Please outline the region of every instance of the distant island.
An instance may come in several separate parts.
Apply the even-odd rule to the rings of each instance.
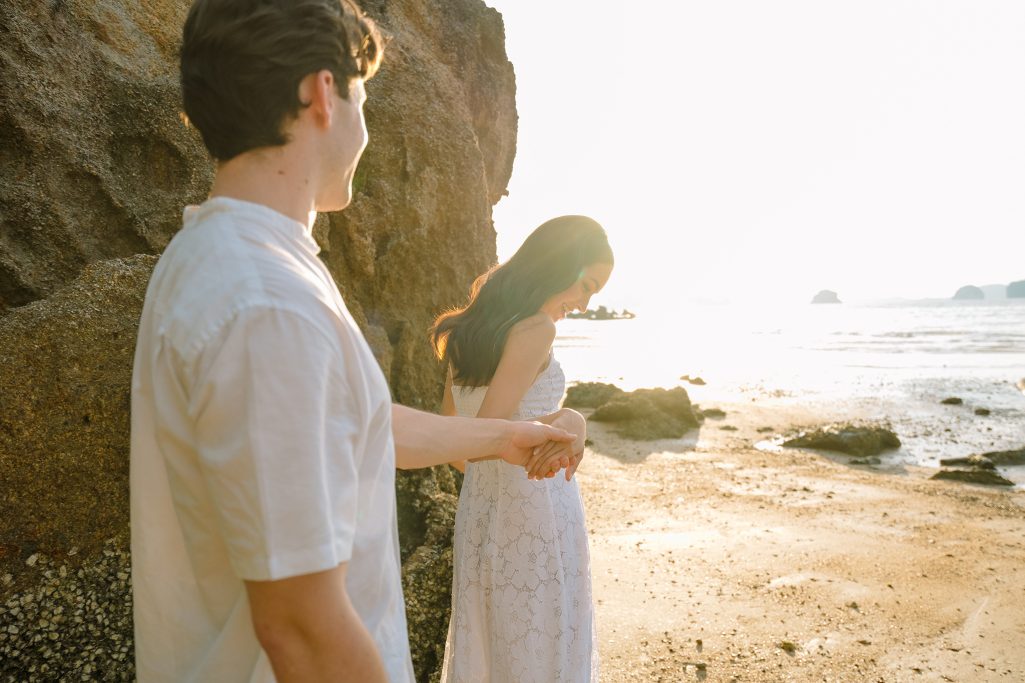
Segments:
[[[595,310],[589,309],[582,312],[573,312],[567,313],[566,317],[570,319],[603,320],[611,320],[632,319],[636,317],[635,314],[624,308],[622,312],[611,310],[604,306],[600,306]]]
[[[979,287],[972,285],[966,285],[959,288],[952,298],[955,300],[982,300],[986,297],[984,291]]]
[[[814,304],[837,304],[842,303],[836,292],[829,290],[821,290],[812,298],[811,303]]]
[[[1025,280],[1019,280],[1006,285],[994,284],[981,286],[967,285],[960,287],[953,296],[952,300],[1001,300],[1007,298],[1025,298]]]

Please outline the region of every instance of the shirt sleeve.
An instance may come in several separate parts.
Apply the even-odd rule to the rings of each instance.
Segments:
[[[343,352],[330,329],[297,312],[275,308],[258,308],[240,312],[199,354],[197,378],[190,395],[199,463],[233,569],[243,580],[273,580],[331,569],[351,558],[358,498],[357,453],[359,414],[345,378]]]

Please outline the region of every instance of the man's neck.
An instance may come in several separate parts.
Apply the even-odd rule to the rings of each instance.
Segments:
[[[315,214],[315,179],[310,169],[296,162],[296,154],[291,154],[287,147],[256,150],[244,153],[218,166],[210,193],[211,197],[222,196],[262,205],[306,225],[310,230]]]

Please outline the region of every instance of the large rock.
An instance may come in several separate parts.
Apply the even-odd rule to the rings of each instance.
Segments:
[[[1025,280],[1011,282],[1007,287],[1006,294],[1008,298],[1025,298]]]
[[[574,408],[598,408],[612,399],[623,395],[623,390],[613,384],[598,382],[582,382],[569,387],[564,402],[564,406]]]
[[[869,425],[840,424],[842,425],[831,425],[818,429],[801,433],[783,442],[784,447],[796,447],[834,451],[856,456],[875,456],[886,450],[900,447],[901,442],[893,431],[885,427]]]
[[[49,680],[87,669],[112,681],[133,679],[127,544],[127,477],[129,377],[139,308],[153,257],[110,258],[160,252],[178,227],[182,205],[203,198],[212,170],[196,134],[178,121],[176,51],[187,0],[139,4],[118,0],[0,2],[0,347],[0,622],[0,680]],[[501,16],[478,0],[426,4],[421,0],[376,0],[365,7],[393,37],[381,73],[368,84],[367,116],[371,140],[357,176],[355,202],[345,214],[322,216],[314,227],[323,255],[387,374],[396,398],[428,409],[438,404],[442,375],[427,346],[425,331],[435,313],[464,299],[471,280],[496,258],[490,206],[505,193],[515,148],[514,75],[505,53]],[[447,467],[398,475],[400,537],[415,668],[420,681],[437,674],[445,638],[451,579],[451,532],[459,480]]]
[[[981,300],[985,298],[985,294],[981,288],[971,285],[967,285],[958,289],[952,298],[955,300]]]
[[[667,438],[681,438],[689,429],[699,426],[700,418],[695,412],[685,389],[680,386],[669,390],[660,388],[650,389],[640,389],[614,397],[599,407],[591,416],[594,421],[611,423],[621,435],[631,439],[648,440]]]

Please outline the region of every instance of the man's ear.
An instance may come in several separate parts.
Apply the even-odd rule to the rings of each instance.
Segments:
[[[334,75],[328,70],[323,70],[309,74],[303,78],[299,85],[299,100],[305,110],[313,117],[313,121],[320,127],[330,127],[335,109],[335,102],[334,97],[336,90]]]

